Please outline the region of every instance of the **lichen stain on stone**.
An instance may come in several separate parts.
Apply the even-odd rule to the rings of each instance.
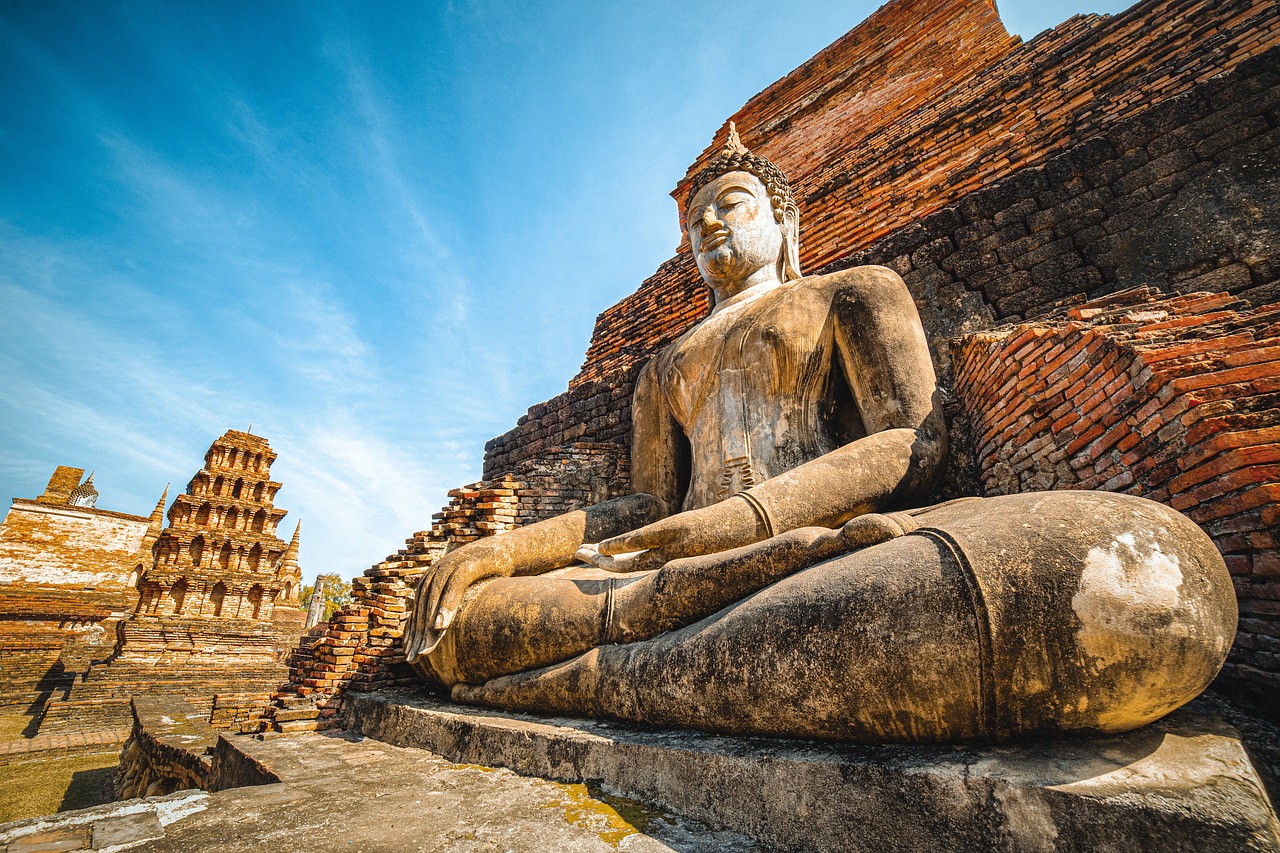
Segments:
[[[655,822],[671,822],[664,813],[637,801],[607,793],[596,783],[555,783],[562,795],[543,806],[560,810],[567,822],[594,833],[616,849],[628,836],[647,833]]]
[[[1152,539],[1140,547],[1132,533],[1118,535],[1109,547],[1096,546],[1088,552],[1078,588],[1072,599],[1072,608],[1081,624],[1077,637],[1080,648],[1093,659],[1098,670],[1129,660],[1136,649],[1144,649],[1154,641],[1153,629],[1168,629],[1173,615],[1182,603],[1180,591],[1184,578],[1177,557],[1165,554],[1156,540]]]

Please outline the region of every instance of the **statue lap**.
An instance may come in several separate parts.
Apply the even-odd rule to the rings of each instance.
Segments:
[[[541,713],[578,714],[731,733],[827,738],[858,742],[950,742],[1064,732],[1119,732],[1156,720],[1200,693],[1217,673],[1233,640],[1237,616],[1234,592],[1221,557],[1205,534],[1178,512],[1142,498],[1095,492],[1051,492],[955,502],[915,513],[916,531],[800,570],[699,621],[641,642],[596,646],[559,664],[454,687],[456,700]],[[534,606],[559,617],[576,606],[585,612],[604,606],[604,578],[521,577],[523,600],[537,600],[539,583],[549,598]],[[511,631],[539,630],[527,612],[512,615]],[[468,636],[464,614],[455,637]]]

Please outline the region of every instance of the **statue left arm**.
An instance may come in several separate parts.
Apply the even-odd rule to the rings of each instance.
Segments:
[[[836,274],[812,286],[829,286],[832,292],[837,358],[853,394],[868,435],[772,478],[719,504],[678,514],[599,544],[602,555],[647,550],[654,552],[645,563],[715,552],[756,542],[795,528],[810,526],[837,527],[855,516],[905,502],[924,493],[937,477],[946,452],[946,439],[935,374],[919,317],[903,280],[884,267],[862,267]]]

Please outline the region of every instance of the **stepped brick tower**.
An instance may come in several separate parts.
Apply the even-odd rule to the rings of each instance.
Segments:
[[[185,494],[178,495],[168,513],[169,523],[156,544],[154,565],[140,578],[137,615],[271,621],[277,603],[297,605],[301,576],[297,561],[298,531],[288,547],[275,533],[286,512],[272,504],[281,484],[270,479],[270,468],[276,457],[265,438],[230,429],[207,450],[204,467],[192,477]]]
[[[301,632],[305,615],[299,608],[298,527],[288,545],[275,534],[286,512],[273,504],[281,483],[270,480],[270,468],[276,457],[265,438],[232,429],[213,442],[200,469],[168,510],[168,526],[161,529],[163,501],[152,515],[142,543],[147,552],[137,581],[138,599],[133,615],[119,623],[114,649],[107,658],[93,663],[62,699],[49,700],[40,721],[40,734],[66,734],[128,728],[130,697],[153,695],[182,699],[221,727],[254,730],[274,691],[289,678],[285,657]],[[68,478],[64,490],[69,496],[77,484]]]

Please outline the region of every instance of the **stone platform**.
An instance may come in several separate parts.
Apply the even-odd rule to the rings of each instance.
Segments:
[[[454,763],[424,750],[392,746],[370,739],[336,733],[308,733],[260,740],[244,734],[218,737],[208,781],[216,791],[188,790],[0,825],[0,853],[49,853],[80,850],[104,851],[145,850],[149,853],[247,853],[307,851],[466,853],[548,853],[748,853],[762,849],[758,844],[607,793],[593,785],[567,784],[520,776],[508,770]]]
[[[751,838],[773,849],[829,851],[1135,851],[1280,851],[1280,825],[1235,729],[1192,706],[1141,730],[1116,737],[1029,742],[1016,746],[868,747],[714,736],[692,732],[653,732],[608,722],[542,718],[460,707],[415,690],[348,696],[344,714],[348,729],[399,747],[418,747],[459,763],[509,768],[521,774],[566,782],[594,781],[606,789]]]

